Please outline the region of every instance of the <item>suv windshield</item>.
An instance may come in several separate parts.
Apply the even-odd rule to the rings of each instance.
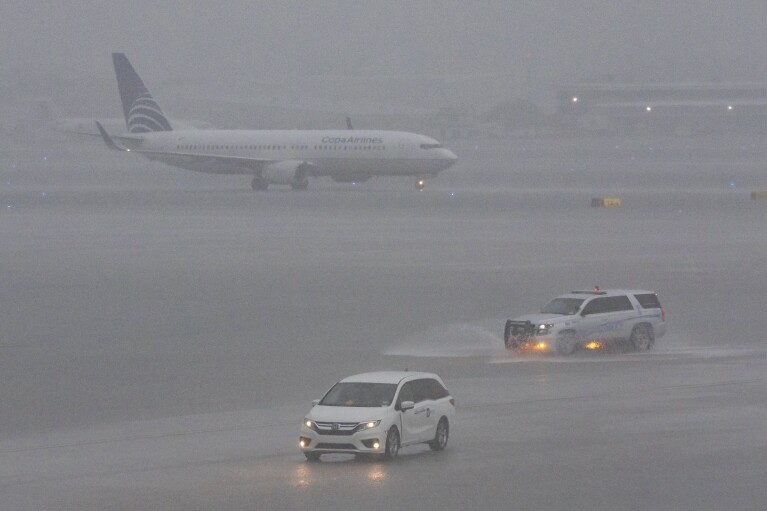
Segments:
[[[555,298],[540,310],[542,313],[546,313],[568,315],[573,315],[578,311],[581,304],[583,303],[584,299],[574,298]]]
[[[374,407],[384,407],[388,406],[392,403],[395,392],[397,388],[397,384],[359,382],[339,382],[332,388],[318,404],[326,406]]]

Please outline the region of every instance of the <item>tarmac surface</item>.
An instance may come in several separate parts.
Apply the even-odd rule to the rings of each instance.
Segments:
[[[305,193],[278,188],[254,194],[245,178],[193,174],[82,144],[8,148],[0,165],[0,376],[0,509],[17,510],[461,509],[640,510],[757,510],[767,501],[767,201],[750,200],[750,191],[767,190],[767,149],[759,137],[547,139],[445,142],[462,160],[416,193],[411,178],[384,178],[354,185],[314,179]],[[370,370],[403,368],[439,372],[456,399],[457,411],[447,451],[433,454],[427,447],[407,447],[392,464],[336,455],[308,464],[296,447],[299,424],[311,403],[342,376]],[[595,286],[654,289],[666,309],[668,333],[647,353],[579,353],[571,357],[514,355],[503,349],[501,335],[506,318],[534,311],[561,292]],[[621,196],[621,208],[591,208],[592,197]]]

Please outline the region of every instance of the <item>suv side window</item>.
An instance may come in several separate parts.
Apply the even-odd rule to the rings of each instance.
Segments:
[[[652,293],[647,294],[640,294],[634,295],[638,302],[640,303],[641,307],[646,309],[651,308],[660,309],[661,305],[658,298],[656,294]]]
[[[607,308],[607,312],[628,311],[633,310],[633,306],[627,296],[616,296],[608,298]]]
[[[583,315],[604,313],[633,310],[633,306],[627,296],[614,296],[610,297],[606,297],[596,298],[590,301],[584,308]]]
[[[582,315],[596,314],[601,313],[607,312],[607,302],[608,298],[595,298],[586,304],[583,310]]]

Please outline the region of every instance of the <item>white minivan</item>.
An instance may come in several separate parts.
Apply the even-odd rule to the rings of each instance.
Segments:
[[[385,371],[359,374],[345,378],[334,385],[321,400],[315,401],[312,408],[303,420],[299,438],[299,447],[309,461],[316,461],[324,453],[347,453],[376,455],[386,459],[394,459],[398,455],[400,447],[420,443],[427,443],[435,452],[444,449],[447,445],[451,422],[455,412],[455,401],[438,375],[430,373],[403,371]]]

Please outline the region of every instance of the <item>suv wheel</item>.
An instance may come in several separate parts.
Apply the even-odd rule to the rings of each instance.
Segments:
[[[437,426],[434,439],[429,442],[430,448],[434,451],[439,451],[443,450],[447,446],[449,435],[449,427],[447,418],[442,417],[439,422]]]
[[[387,435],[384,456],[387,460],[392,460],[396,458],[398,454],[400,446],[400,436],[396,427],[392,426],[389,431]]]
[[[572,332],[566,332],[557,337],[557,343],[556,350],[558,354],[565,355],[570,355],[576,350],[578,342],[576,335]]]
[[[643,325],[637,325],[632,331],[630,339],[633,346],[636,351],[645,351],[650,349],[654,341],[653,331],[651,326]]]

